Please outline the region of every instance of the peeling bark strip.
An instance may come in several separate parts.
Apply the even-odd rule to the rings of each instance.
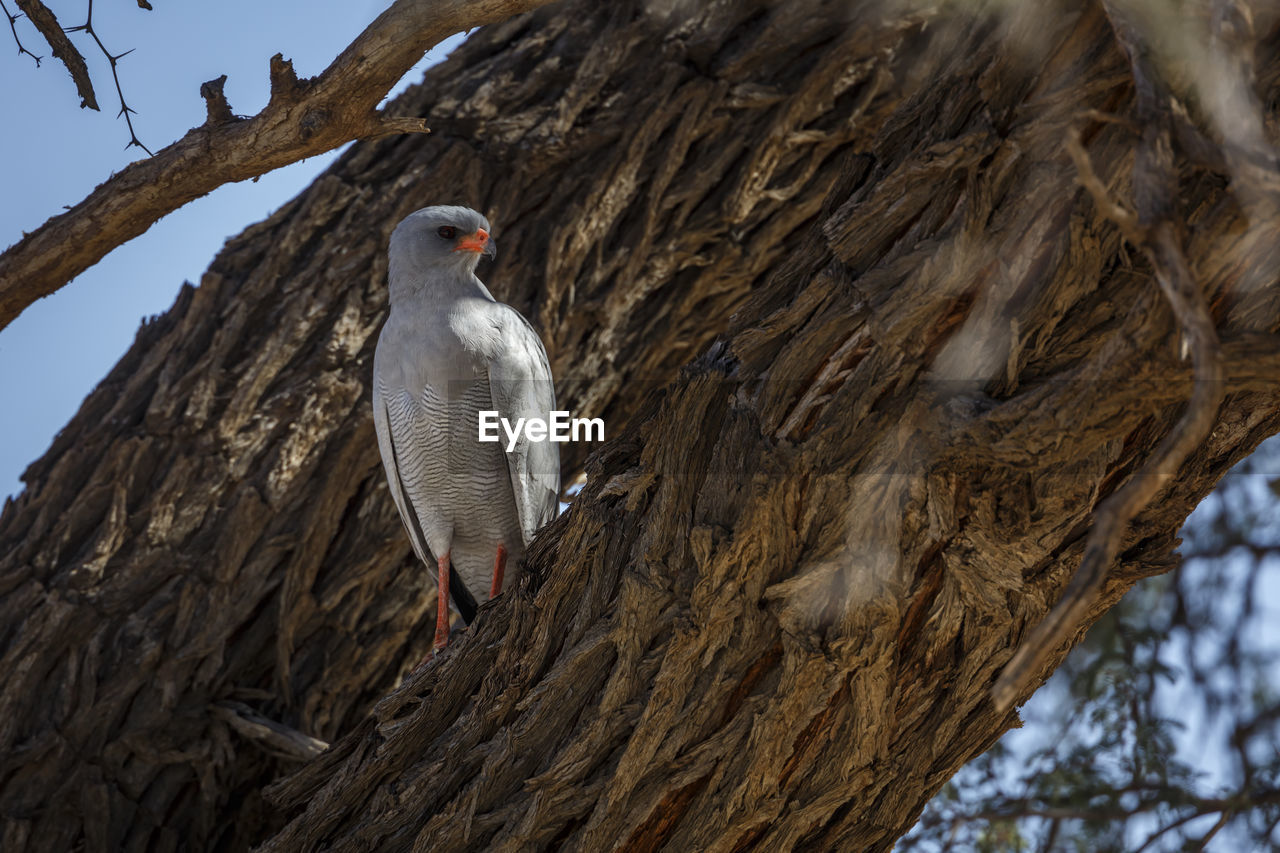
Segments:
[[[887,850],[953,772],[1016,721],[989,701],[996,677],[1075,571],[1097,507],[1158,451],[1194,385],[1149,263],[1127,253],[1061,151],[1082,114],[1127,115],[1136,89],[1102,10],[1012,3],[1012,17],[980,18],[809,0],[748,3],[565,4],[481,31],[395,107],[427,118],[436,133],[356,146],[300,198],[232,241],[168,315],[142,328],[135,346],[26,476],[28,490],[0,519],[0,849],[369,850]],[[369,358],[385,308],[385,239],[404,214],[437,200],[486,210],[505,249],[491,276],[497,296],[535,318],[552,357],[561,405],[605,418],[611,439],[587,461],[580,445],[566,445],[566,475],[587,468],[585,491],[532,545],[530,581],[486,608],[439,662],[395,683],[430,647],[432,607],[383,483],[369,413]],[[1169,569],[1176,528],[1227,468],[1280,426],[1277,210],[1236,205],[1221,174],[1184,164],[1176,209],[1192,224],[1182,244],[1221,337],[1225,398],[1207,440],[1189,455],[1163,498],[1133,520],[1086,621],[1106,610],[1137,577]],[[1114,198],[1130,198],[1131,127],[1086,120],[1081,143]],[[333,746],[300,768],[241,736],[253,715]],[[1280,75],[1274,19],[1260,22],[1256,74],[1269,100]]]
[[[75,47],[52,11],[39,0],[15,0],[16,4],[45,39],[55,58],[61,61],[73,79],[80,97],[82,108],[99,109],[92,84],[84,58]]]

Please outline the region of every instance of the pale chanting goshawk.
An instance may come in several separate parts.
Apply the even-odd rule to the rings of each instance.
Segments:
[[[437,571],[439,598],[434,646],[438,652],[449,639],[449,599],[469,625],[478,606],[502,591],[506,561],[514,563],[509,582],[517,580],[521,557],[534,532],[556,515],[560,482],[558,445],[550,441],[532,442],[522,432],[510,452],[507,441],[479,442],[479,412],[489,409],[514,425],[518,418],[548,419],[556,404],[548,356],[538,336],[519,311],[495,300],[474,272],[482,255],[493,257],[496,251],[485,216],[461,206],[432,206],[411,213],[394,229],[389,246],[390,311],[377,343],[374,363],[373,404],[378,443],[390,490],[417,556]]]

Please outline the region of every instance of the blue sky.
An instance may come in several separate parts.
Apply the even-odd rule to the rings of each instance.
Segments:
[[[226,239],[266,216],[309,184],[336,157],[336,152],[298,163],[249,182],[225,186],[166,217],[55,294],[32,305],[0,335],[0,499],[21,490],[20,473],[46,450],[89,392],[129,347],[142,319],[168,310],[184,280],[195,283]],[[205,105],[197,92],[202,82],[227,74],[225,90],[234,113],[254,115],[268,100],[268,59],[277,51],[292,60],[299,77],[316,75],[390,3],[371,0],[278,0],[268,3],[233,0],[222,3],[154,3],[150,13],[131,3],[97,4],[93,26],[111,52],[135,51],[118,63],[121,80],[139,138],[156,152],[205,120]],[[125,146],[129,139],[106,62],[84,33],[71,36],[88,61],[101,112],[81,108],[70,76],[25,19],[16,24],[24,46],[45,58],[38,69],[29,56],[19,56],[7,26],[0,26],[0,66],[6,81],[0,103],[12,129],[0,139],[0,245],[6,248],[144,153]],[[83,24],[85,1],[48,0],[63,26]],[[461,41],[461,34],[433,49],[401,83],[407,85]]]

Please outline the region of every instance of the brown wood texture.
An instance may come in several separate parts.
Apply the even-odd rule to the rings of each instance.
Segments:
[[[1120,200],[1129,195],[1134,129],[1081,113],[1127,114],[1135,87],[1103,11],[1070,3],[996,15],[893,5],[797,0],[791,2],[559,4],[481,31],[395,106],[428,117],[433,134],[357,145],[295,201],[234,239],[168,314],[143,326],[135,345],[26,476],[28,488],[0,517],[0,848],[7,850],[477,850],[887,850],[951,774],[1017,722],[990,702],[993,681],[1077,567],[1095,506],[1127,481],[1176,422],[1193,383],[1173,317],[1147,267],[1081,189],[1062,144],[1075,125],[1101,179]],[[586,490],[532,545],[529,580],[491,604],[439,660],[396,683],[430,648],[433,601],[385,490],[368,405],[372,350],[385,309],[385,240],[401,216],[430,203],[467,203],[488,213],[502,251],[484,278],[543,333],[566,409],[607,419],[606,447],[566,446],[566,475],[586,466]],[[1215,427],[1161,498],[1136,518],[1090,617],[1103,613],[1137,578],[1171,568],[1179,524],[1231,465],[1280,426],[1276,208],[1237,204],[1227,175],[1182,161],[1177,205],[1190,226],[1183,249],[1215,315],[1227,388]],[[233,707],[333,744],[319,759],[283,758],[236,732]],[[1276,91],[1274,22],[1258,21],[1258,91]]]

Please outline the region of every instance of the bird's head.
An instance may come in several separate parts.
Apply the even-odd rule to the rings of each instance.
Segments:
[[[455,269],[461,272],[473,272],[481,256],[496,257],[496,245],[490,234],[490,224],[483,215],[469,208],[458,206],[433,206],[418,210],[406,217],[393,231],[390,241],[390,253],[393,263],[399,262],[418,272],[434,269]]]

